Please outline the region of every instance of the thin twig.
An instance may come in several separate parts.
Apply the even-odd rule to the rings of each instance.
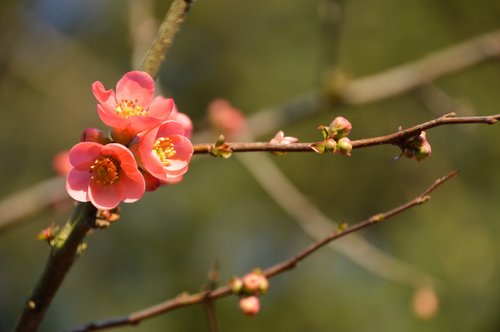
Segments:
[[[78,248],[95,220],[96,208],[90,203],[79,203],[75,208],[73,214],[54,240],[52,249],[44,271],[37,284],[32,294],[27,301],[21,315],[16,324],[14,331],[19,332],[29,332],[36,331],[44,316],[55,294],[73,263],[77,256]]]
[[[160,67],[169,49],[173,42],[173,40],[185,18],[186,15],[189,10],[193,0],[174,0],[171,5],[165,17],[158,30],[158,32],[150,48],[146,54],[140,69],[148,73],[153,77],[156,77]]]
[[[438,187],[458,173],[454,171],[449,174],[437,180],[422,193],[414,199],[404,204],[386,212],[374,215],[367,219],[344,229],[337,229],[321,240],[312,244],[295,256],[289,259],[275,265],[263,271],[263,273],[267,278],[271,278],[277,275],[295,268],[299,263],[330,242],[375,224],[383,222],[411,208],[424,203],[430,199],[430,194]],[[70,330],[70,332],[83,332],[100,330],[129,325],[136,325],[143,321],[179,308],[202,303],[209,299],[215,300],[232,294],[230,287],[226,285],[218,288],[212,291],[204,291],[194,294],[190,294],[184,293],[174,298],[145,309],[135,312],[127,316],[112,318],[88,323]]]
[[[204,309],[208,324],[211,332],[217,332],[219,331],[216,312],[216,308],[214,300],[206,297],[204,304]],[[209,292],[215,290],[219,284],[220,274],[220,268],[218,260],[216,260],[210,269],[208,276],[208,282],[204,290]]]
[[[273,162],[271,156],[264,154],[239,154],[234,157],[244,165],[247,170],[274,201],[310,236],[315,240],[319,240],[326,234],[339,225],[323,213],[289,180]],[[412,287],[418,287],[424,284],[434,284],[439,283],[437,279],[414,266],[382,251],[362,237],[356,234],[352,235],[340,241],[331,242],[328,247],[340,253],[362,268],[377,276],[387,280]]]
[[[444,125],[467,124],[472,123],[495,124],[500,118],[500,114],[485,116],[463,117],[454,117],[454,114],[448,114],[438,118],[388,135],[350,141],[354,149],[386,144],[399,145],[409,138],[416,136],[422,131]],[[267,142],[230,143],[228,143],[226,147],[232,152],[256,152],[260,151],[265,152],[315,152],[313,146],[321,142],[279,144]],[[194,147],[194,154],[211,154],[216,148],[215,144],[196,144]]]

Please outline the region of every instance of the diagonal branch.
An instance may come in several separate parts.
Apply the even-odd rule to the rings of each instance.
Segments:
[[[156,36],[151,46],[146,54],[140,69],[148,73],[153,77],[156,77],[160,67],[165,58],[167,52],[171,46],[174,38],[184,20],[186,15],[189,10],[193,0],[174,0],[169,9],[164,20],[159,28]]]
[[[387,220],[415,206],[420,205],[428,201],[432,192],[448,180],[458,173],[454,171],[438,179],[421,194],[412,200],[391,210],[374,215],[367,219],[344,229],[337,229],[321,240],[312,244],[293,257],[275,265],[263,271],[263,273],[268,279],[295,268],[302,261],[329,243],[335,240],[373,225]],[[232,294],[230,287],[226,285],[218,288],[212,291],[204,291],[194,294],[183,293],[176,297],[148,308],[133,313],[127,316],[112,318],[88,323],[68,331],[72,332],[83,332],[100,330],[129,325],[136,325],[143,321],[179,308],[203,303],[208,299],[215,300]]]
[[[62,283],[67,273],[70,269],[77,256],[79,247],[92,225],[95,221],[96,209],[91,203],[79,203],[75,208],[73,214],[64,227],[54,239],[51,252],[44,271],[37,284],[33,292],[30,296],[25,305],[21,315],[18,320],[14,331],[19,332],[27,332],[36,331],[44,316],[55,294]]]
[[[485,116],[455,117],[455,113],[451,113],[438,118],[388,135],[350,141],[354,149],[386,144],[400,145],[406,140],[412,137],[418,136],[422,131],[436,127],[446,125],[479,123],[486,124],[495,124],[500,118],[500,114]],[[265,142],[251,142],[249,143],[226,143],[231,152],[255,152],[259,151],[270,152],[316,152],[312,147],[319,142],[280,144]],[[215,144],[198,144],[194,146],[194,154],[211,154],[216,148]]]

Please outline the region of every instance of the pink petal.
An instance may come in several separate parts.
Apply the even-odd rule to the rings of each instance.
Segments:
[[[120,162],[120,167],[125,173],[134,172],[138,172],[138,167],[135,159],[131,151],[126,147],[120,144],[116,143],[111,143],[104,146],[100,154],[107,155],[111,156]]]
[[[127,119],[129,122],[130,128],[136,133],[151,129],[157,126],[161,123],[161,120],[155,118],[150,116],[132,116]]]
[[[68,174],[66,181],[66,188],[69,195],[74,199],[81,202],[88,202],[90,199],[88,195],[88,188],[90,181],[90,173],[87,171],[85,172],[74,169]]]
[[[107,126],[119,128],[121,129],[127,127],[129,121],[128,120],[117,115],[114,109],[101,105],[97,105],[98,114],[100,118]]]
[[[158,97],[155,97],[151,104],[149,108],[149,112],[150,116],[158,119],[162,121],[164,121],[168,119],[171,114],[174,107],[174,103],[172,98],[168,98],[168,99],[161,96],[156,96]]]
[[[103,85],[100,81],[97,81],[92,84],[92,91],[95,97],[98,101],[100,104],[105,105],[110,108],[114,109],[116,105],[116,100],[114,91],[111,89],[106,91]]]
[[[185,136],[189,138],[192,136],[193,126],[191,119],[185,114],[184,113],[176,112],[172,112],[170,116],[169,115],[169,119],[181,123],[185,130],[184,135]]]
[[[155,85],[154,81],[150,75],[144,72],[140,71],[132,71],[125,74],[118,82],[116,88],[116,99],[120,102],[125,99],[132,100],[138,100],[139,104],[144,108],[148,109],[154,96]]]
[[[158,131],[156,135],[156,139],[162,137],[168,137],[171,135],[175,134],[180,135],[184,135],[185,130],[182,124],[179,122],[173,120],[170,120],[163,122],[158,129]]]
[[[181,159],[186,160],[189,162],[194,151],[191,141],[186,137],[181,135],[173,135],[169,136],[172,141],[172,142],[176,151],[175,159]]]
[[[96,159],[97,159],[103,146],[101,144],[94,142],[82,142],[75,145],[69,152],[69,160],[72,166],[82,171],[89,170],[91,163]]]
[[[145,191],[145,181],[143,176],[138,170],[137,172],[124,174],[120,177],[120,181],[116,184],[121,193],[121,198],[124,202],[129,203],[134,202],[140,199],[143,195]]]
[[[112,209],[119,205],[121,201],[121,193],[119,189],[116,185],[101,185],[91,181],[89,186],[89,190],[88,194],[91,201],[93,205],[99,209],[107,210]]]

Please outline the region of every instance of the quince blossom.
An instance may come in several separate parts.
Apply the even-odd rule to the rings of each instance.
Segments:
[[[115,208],[122,201],[128,203],[137,201],[142,197],[145,191],[145,181],[130,150],[121,144],[113,143],[105,145],[94,142],[82,142],[74,146],[69,153],[69,159],[73,169],[68,173],[66,184],[66,188],[70,196],[74,199],[81,202],[90,202],[99,209],[107,210]]]
[[[153,78],[145,72],[139,71],[132,71],[125,74],[118,82],[116,86],[116,92],[112,89],[106,90],[101,82],[97,81],[92,84],[92,91],[94,95],[99,102],[97,106],[99,116],[104,123],[113,128],[122,137],[130,138],[139,132],[151,129],[157,126],[162,122],[167,120],[174,107],[173,99],[159,96],[154,99],[155,84]]]
[[[184,126],[180,122],[169,120],[157,127],[138,135],[138,140],[134,141],[130,147],[137,158],[141,167],[142,167],[150,174],[164,183],[170,183],[177,182],[182,175],[186,173],[193,153],[193,147],[190,141],[185,135],[186,131]]]
[[[192,135],[193,129],[193,125],[191,119],[186,114],[179,112],[177,108],[174,103],[173,108],[167,119],[168,120],[173,120],[179,122],[183,126],[185,131],[184,136],[188,137],[189,139]]]

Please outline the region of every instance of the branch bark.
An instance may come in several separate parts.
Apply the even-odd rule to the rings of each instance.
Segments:
[[[435,119],[388,135],[369,138],[356,140],[351,141],[353,149],[363,148],[372,146],[385,144],[400,145],[406,140],[417,135],[421,132],[425,130],[444,125],[467,124],[473,123],[494,124],[500,119],[500,114],[485,116],[455,117],[455,113],[451,113]],[[313,145],[321,142],[279,144],[266,142],[251,142],[247,143],[226,143],[231,152],[315,152]],[[194,146],[194,154],[211,154],[216,148],[215,144],[198,144]]]
[[[268,279],[295,268],[302,261],[332,241],[389,219],[411,208],[422,204],[426,202],[430,199],[430,194],[437,188],[457,174],[457,171],[454,171],[438,179],[423,192],[414,199],[400,206],[388,211],[374,215],[367,219],[344,229],[339,228],[328,235],[321,240],[312,244],[293,257],[275,265],[263,271],[263,273]],[[68,332],[83,332],[94,331],[129,325],[136,325],[143,321],[176,309],[192,305],[204,303],[208,299],[213,300],[221,298],[232,294],[230,287],[227,285],[218,288],[212,291],[204,291],[194,294],[183,293],[174,298],[145,309],[135,312],[127,316],[112,318],[88,323],[70,330]]]
[[[21,315],[16,324],[14,331],[19,332],[29,332],[36,331],[41,323],[50,304],[55,294],[75,260],[77,256],[79,246],[82,242],[95,220],[96,212],[96,208],[90,203],[78,203],[72,215],[64,227],[58,234],[54,240],[51,252],[44,271],[36,286],[28,300],[27,300]]]

